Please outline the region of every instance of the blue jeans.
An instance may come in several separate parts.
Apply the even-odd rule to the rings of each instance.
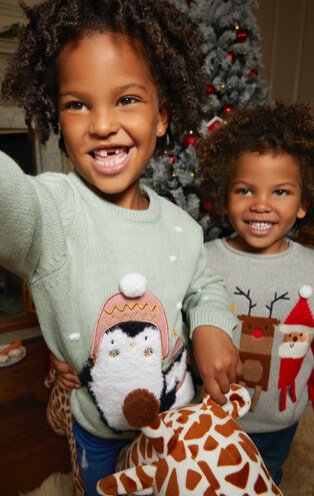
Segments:
[[[273,432],[263,433],[256,433],[248,434],[258,449],[269,472],[272,478],[277,485],[280,484],[282,477],[282,466],[288,457],[292,442],[297,429],[298,423],[296,423],[285,429]]]
[[[121,449],[130,443],[131,439],[106,439],[100,438],[89,433],[75,421],[73,425],[73,430],[76,446],[79,469],[85,491],[85,496],[99,496],[96,489],[97,482],[102,478],[115,472],[115,467],[117,458]]]

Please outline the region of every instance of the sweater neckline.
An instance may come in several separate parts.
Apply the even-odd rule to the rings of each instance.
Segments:
[[[281,252],[273,254],[266,254],[262,255],[238,250],[229,245],[227,241],[231,238],[224,238],[217,240],[221,242],[223,249],[233,254],[238,256],[243,257],[254,259],[258,259],[262,258],[263,260],[267,260],[276,259],[290,255],[295,246],[295,244],[291,239],[285,238],[288,243],[288,248]]]
[[[75,185],[80,194],[81,198],[89,205],[99,210],[100,214],[108,215],[108,212],[114,216],[135,222],[150,223],[155,222],[159,217],[160,207],[160,203],[158,195],[146,185],[140,184],[140,188],[143,193],[149,200],[149,205],[147,209],[143,210],[134,210],[125,208],[115,205],[103,198],[90,188],[86,184],[80,175],[75,170],[69,174],[69,176]]]

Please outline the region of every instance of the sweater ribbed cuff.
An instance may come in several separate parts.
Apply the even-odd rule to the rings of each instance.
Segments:
[[[189,321],[190,329],[190,338],[192,338],[195,329],[200,326],[213,326],[218,328],[224,331],[232,338],[232,333],[237,323],[237,320],[234,315],[229,312],[223,311],[217,311],[213,311],[209,313],[208,311],[199,311],[191,312]]]

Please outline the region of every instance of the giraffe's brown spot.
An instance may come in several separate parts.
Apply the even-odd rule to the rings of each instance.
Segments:
[[[164,459],[159,459],[157,466],[157,469],[155,477],[157,492],[158,493],[160,492],[163,484],[166,479],[169,470],[168,466],[168,462]]]
[[[249,457],[253,462],[256,462],[258,458],[258,452],[254,444],[248,436],[246,436],[242,433],[240,433],[239,436],[240,440],[239,443],[241,447],[242,447]]]
[[[202,478],[201,474],[191,469],[189,469],[187,470],[186,481],[186,485],[187,489],[191,491],[194,490],[199,483]]]
[[[267,490],[267,486],[264,480],[261,476],[260,473],[258,477],[258,478],[254,486],[254,489],[257,495],[259,494],[263,494]]]
[[[134,492],[137,488],[135,481],[129,477],[124,473],[122,473],[120,477],[120,481],[123,485],[127,492]]]
[[[177,419],[176,419],[178,423],[183,424],[184,424],[188,421],[189,417],[192,413],[191,411],[186,410],[182,410],[181,409],[180,414]]]
[[[132,461],[135,467],[136,466],[139,464],[139,461],[137,447],[135,446],[129,454],[127,466],[131,466],[130,463],[132,459]]]
[[[218,445],[218,443],[212,436],[208,436],[204,444],[204,450],[208,451],[212,451],[216,449]]]
[[[246,463],[243,467],[242,469],[227,476],[226,476],[225,480],[231,484],[242,489],[245,489],[248,480],[250,468],[248,463]]]
[[[221,425],[217,425],[215,428],[216,431],[223,436],[227,438],[231,436],[236,430],[241,430],[241,428],[237,425],[233,419],[230,419]]]
[[[144,436],[141,436],[139,445],[138,449],[139,447],[139,452],[140,452],[143,458],[145,458],[146,450],[146,440]]]
[[[152,457],[152,445],[151,443],[147,443],[147,449],[146,454],[147,452],[147,456],[150,460]]]
[[[203,496],[217,496],[217,494],[215,490],[211,487],[208,487],[203,494]]]
[[[180,462],[186,459],[186,452],[183,441],[178,441],[175,446],[174,449],[171,450],[171,456],[176,462]]]
[[[208,464],[204,461],[200,461],[199,463],[198,461],[198,465],[208,481],[215,490],[218,490],[220,487],[220,485],[218,481],[215,477]]]
[[[264,464],[263,462],[261,465],[261,467],[267,479],[269,480],[271,479],[270,476],[269,472],[267,470],[265,465]]]
[[[163,437],[157,437],[159,438],[155,438],[152,440],[155,450],[159,453],[163,453],[164,451],[165,445],[165,441]]]
[[[190,450],[192,458],[196,458],[198,454],[199,450],[199,446],[195,444],[193,445],[189,445],[188,448]]]
[[[141,466],[135,467],[136,473],[142,484],[144,489],[152,487],[153,483],[153,477],[149,476]]]
[[[207,434],[210,429],[212,425],[212,420],[210,416],[203,414],[202,413],[199,417],[199,422],[194,422],[185,434],[184,439],[188,440],[193,439],[198,439],[202,438],[205,434]]]
[[[274,494],[275,495],[276,495],[280,496],[281,494],[279,490],[275,485],[276,484],[272,483],[272,490]]]
[[[175,469],[173,469],[171,473],[167,487],[165,494],[165,496],[180,496],[178,483],[177,478],[177,473]]]
[[[213,403],[210,407],[210,409],[213,413],[214,417],[216,417],[222,419],[226,418],[228,415],[229,414],[225,411],[224,411],[222,407],[217,404],[213,402]]]
[[[112,495],[118,494],[118,486],[116,478],[113,476],[108,476],[98,482],[99,487],[105,494]]]
[[[221,449],[218,461],[218,466],[227,466],[238,465],[242,462],[242,457],[238,449],[234,444],[230,444],[225,448],[221,448]]]

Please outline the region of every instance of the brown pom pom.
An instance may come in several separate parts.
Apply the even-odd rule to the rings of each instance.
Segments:
[[[139,429],[152,423],[158,415],[160,406],[160,402],[159,401],[154,394],[150,392],[146,389],[136,389],[127,395],[124,401],[123,408],[123,412],[126,418],[130,425],[136,429]]]

